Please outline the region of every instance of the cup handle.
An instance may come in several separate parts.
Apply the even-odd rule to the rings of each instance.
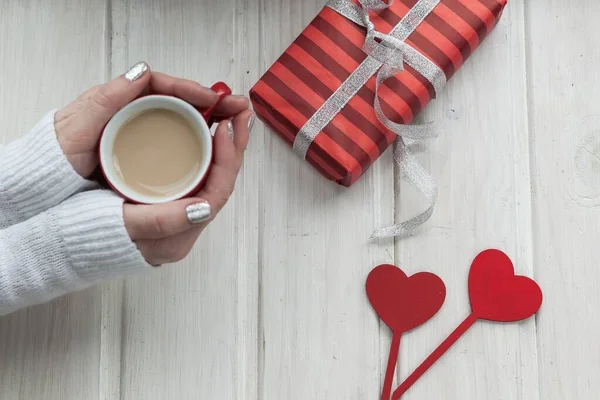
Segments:
[[[215,117],[213,114],[216,108],[221,102],[224,98],[232,94],[232,90],[228,85],[223,82],[218,82],[211,87],[211,88],[219,97],[218,101],[212,106],[205,110],[201,111],[201,113],[207,124],[209,128],[216,122],[220,122],[223,118]]]

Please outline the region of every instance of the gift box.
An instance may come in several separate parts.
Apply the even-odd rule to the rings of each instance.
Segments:
[[[295,151],[328,179],[345,186],[353,184],[398,137],[403,130],[454,74],[497,24],[507,0],[387,0],[331,0],[310,24],[251,90],[250,97],[258,117],[293,147]]]

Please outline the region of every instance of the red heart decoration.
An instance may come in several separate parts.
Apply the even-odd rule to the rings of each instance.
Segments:
[[[478,255],[473,262],[470,270],[468,283],[470,300],[473,312],[477,317],[488,320],[500,322],[514,322],[529,318],[538,311],[542,303],[542,292],[538,284],[528,277],[515,275],[513,264],[508,256],[499,250],[486,250]]]
[[[431,273],[422,272],[409,277],[400,269],[392,265],[380,265],[369,274],[366,285],[367,295],[373,307],[382,320],[398,335],[413,329],[429,320],[438,312],[445,300],[446,290],[444,283],[439,277]]]

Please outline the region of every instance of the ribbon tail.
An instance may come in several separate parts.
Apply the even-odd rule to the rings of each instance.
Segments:
[[[429,123],[421,125],[407,125],[394,122],[385,115],[382,109],[379,97],[379,90],[386,80],[394,76],[399,70],[385,65],[377,72],[376,81],[376,88],[375,93],[374,108],[377,118],[384,126],[397,135],[405,139],[409,139],[413,142],[418,142],[437,137],[439,134],[434,127],[433,123]]]
[[[402,223],[386,227],[376,229],[371,236],[372,239],[395,237],[404,237],[408,236],[417,228],[429,220],[432,215],[437,200],[438,190],[430,174],[421,166],[417,160],[409,150],[401,137],[397,137],[394,158],[400,167],[405,176],[406,180],[413,184],[426,198],[429,205],[427,209],[418,215]]]

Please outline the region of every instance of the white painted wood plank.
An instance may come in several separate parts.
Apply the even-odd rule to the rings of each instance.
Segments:
[[[106,5],[104,1],[89,1],[60,0],[51,2],[36,0],[0,3],[0,116],[2,123],[0,141],[5,142],[18,137],[34,125],[43,114],[54,108],[59,108],[76,98],[83,90],[105,80],[105,67],[106,63],[105,40]],[[96,288],[61,299],[50,304],[28,309],[0,319],[0,398],[4,400],[53,399],[98,399],[98,377],[100,342],[100,290]]]
[[[543,310],[538,319],[538,334],[541,399],[600,399],[600,383],[596,377],[600,367],[600,326],[595,315],[600,306],[600,271],[599,267],[600,253],[600,116],[600,77],[597,72],[600,62],[598,22],[600,15],[600,3],[592,0],[581,0],[574,2],[532,0],[527,2],[527,17],[531,106],[533,199],[536,275],[546,295]]]
[[[243,172],[239,179],[233,199],[202,237],[192,255],[179,265],[166,267],[156,275],[127,282],[124,286],[121,387],[121,399],[257,399],[258,322],[258,201],[263,181],[260,168],[263,150],[260,141],[260,129],[256,130],[250,145]],[[113,1],[113,67],[122,69],[141,59],[146,59],[153,69],[199,81],[208,86],[220,79],[230,83],[237,93],[247,93],[250,86],[258,77],[258,6],[250,0],[208,1]],[[117,331],[112,333],[113,340],[119,340]]]
[[[101,320],[102,318],[99,382],[99,394],[100,400],[121,400],[121,388],[123,329],[123,297],[125,281],[117,281],[104,284],[101,288],[102,293]],[[119,75],[129,67],[127,38],[123,31],[128,19],[126,3],[108,1],[108,20],[107,35],[110,39],[108,45],[107,73],[111,78]]]
[[[511,1],[496,29],[451,81],[443,94],[426,109],[423,120],[436,120],[447,136],[430,144],[428,152],[418,157],[432,172],[440,187],[440,196],[436,210],[428,226],[413,237],[397,242],[396,253],[399,265],[407,272],[433,271],[443,279],[447,287],[447,299],[441,311],[432,321],[403,338],[400,377],[406,377],[470,312],[467,290],[467,280],[470,264],[475,255],[487,248],[499,248],[511,256],[519,274],[532,275],[534,268],[532,261],[529,160],[523,1]],[[535,330],[535,321],[531,319],[521,324],[498,324],[479,322],[405,395],[405,399],[535,399],[539,398]],[[401,196],[397,199],[400,219],[421,208],[422,199],[403,183]]]
[[[393,244],[369,243],[368,238],[374,228],[393,220],[393,166],[389,152],[358,182],[349,189],[338,187],[322,178],[307,164],[298,158],[287,145],[273,133],[265,131],[261,145],[264,149],[261,221],[261,302],[262,350],[259,399],[378,399],[380,395],[380,379],[382,367],[386,361],[380,355],[380,346],[388,347],[380,342],[379,323],[366,298],[364,286],[368,272],[379,263],[393,262]],[[325,4],[325,0],[264,0],[261,5],[262,47],[261,70],[265,71],[282,53]]]

